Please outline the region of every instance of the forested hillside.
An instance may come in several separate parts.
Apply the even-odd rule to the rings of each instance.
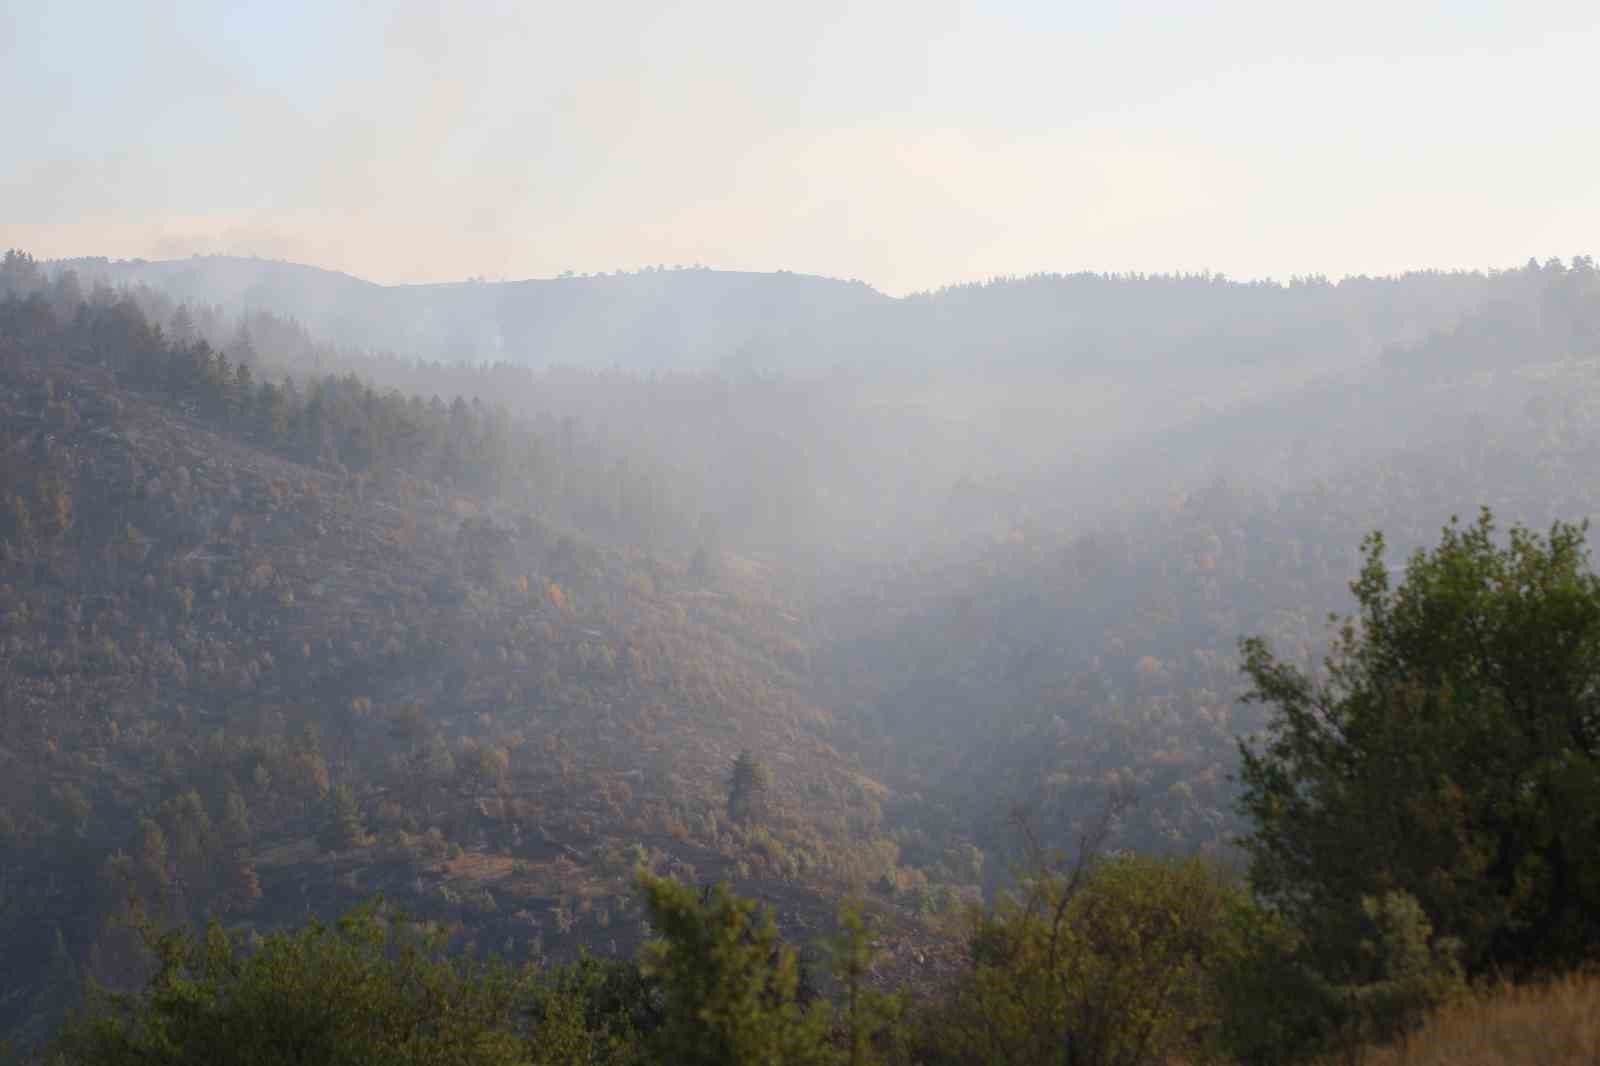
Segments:
[[[160,270],[94,277],[11,253],[0,271],[0,788],[0,1029],[30,1042],[47,1034],[90,979],[125,989],[147,976],[127,915],[131,899],[160,925],[222,921],[243,936],[338,913],[374,894],[436,923],[456,947],[524,959],[631,958],[646,938],[642,867],[695,886],[721,880],[774,906],[783,932],[803,942],[830,929],[841,897],[866,896],[883,953],[880,978],[934,984],[959,968],[963,908],[1006,887],[1041,847],[1073,849],[1112,795],[1131,794],[1101,844],[1243,866],[1238,743],[1269,723],[1270,705],[1244,702],[1239,638],[1261,635],[1286,663],[1313,669],[1329,646],[1328,611],[1348,611],[1364,535],[1384,530],[1392,563],[1480,505],[1537,530],[1600,512],[1600,276],[1587,258],[1502,272],[1241,286],[1218,278],[1036,277],[892,300],[813,279],[762,280],[860,305],[799,315],[772,361],[751,346],[749,289],[703,343],[662,327],[660,348],[634,361],[601,344],[546,358],[451,337],[409,351],[353,311],[337,331],[325,317],[375,286],[290,272],[275,306],[249,271],[229,290],[203,272],[240,266],[201,260],[168,292]],[[723,284],[713,272],[557,281],[595,293],[558,314],[598,316],[620,288],[672,304],[680,286]],[[452,290],[382,296],[424,318],[435,296],[471,321],[483,309]],[[469,285],[504,316],[527,313],[528,290]],[[1039,946],[1009,925],[1016,959]],[[684,297],[685,317],[720,316]]]
[[[885,789],[836,748],[833,718],[808,698],[805,628],[757,566],[740,559],[656,555],[569,533],[563,505],[536,502],[604,461],[563,448],[474,404],[429,407],[340,378],[279,387],[199,342],[172,345],[127,301],[68,303],[57,285],[0,304],[0,422],[5,492],[3,599],[4,913],[8,1028],[62,1007],[59,968],[114,984],[128,976],[114,921],[131,891],[166,920],[272,921],[383,891],[485,943],[527,951],[626,950],[637,942],[637,906],[629,879],[640,861],[694,880],[726,876],[781,895],[802,922],[812,899],[902,875],[879,805]],[[729,815],[728,769],[742,749],[764,759],[760,813]]]

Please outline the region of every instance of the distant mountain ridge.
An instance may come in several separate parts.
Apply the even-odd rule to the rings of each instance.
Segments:
[[[1588,298],[1598,276],[1588,256],[1509,271],[1418,271],[1396,276],[1237,281],[1216,274],[1039,274],[958,285],[896,299],[856,281],[785,272],[757,273],[690,268],[546,279],[383,286],[345,274],[282,261],[216,256],[167,261],[74,259],[43,264],[48,272],[75,271],[84,285],[143,286],[172,302],[229,313],[265,312],[292,319],[320,342],[351,351],[390,353],[409,361],[578,368],[639,374],[709,371],[808,376],[844,368],[868,372],[952,372],[968,376],[959,391],[974,396],[1004,377],[1014,387],[1030,373],[1145,392],[1155,383],[1171,403],[1214,405],[1223,397],[1262,396],[1330,374],[1364,373],[1384,363],[1437,363],[1427,351],[1454,351],[1458,335],[1470,337],[1491,364],[1531,347],[1557,359],[1590,353],[1600,335]],[[212,344],[231,346],[234,338],[210,336]],[[1036,382],[1013,394],[1039,394]]]
[[[441,361],[507,361],[534,366],[563,364],[616,365],[635,370],[781,365],[790,353],[826,350],[828,336],[839,336],[837,319],[858,317],[893,300],[864,284],[786,272],[762,273],[692,269],[496,282],[482,281],[386,286],[325,269],[275,260],[208,256],[166,261],[73,259],[49,263],[51,270],[75,270],[87,282],[148,285],[183,303],[220,305],[230,310],[264,310],[296,318],[330,343],[365,349],[388,349],[409,357]]]

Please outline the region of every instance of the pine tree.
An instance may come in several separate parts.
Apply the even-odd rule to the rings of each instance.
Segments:
[[[639,881],[653,927],[661,931],[662,939],[647,946],[643,958],[644,973],[660,982],[665,1018],[652,1037],[657,1061],[692,1066],[739,1066],[746,1063],[821,1064],[833,1060],[827,1041],[829,1013],[825,1000],[804,1008],[799,997],[799,966],[796,951],[781,942],[771,914],[759,914],[755,902],[735,897],[723,883],[704,895],[676,882],[644,874]]]
[[[225,804],[224,829],[230,842],[236,845],[248,842],[252,834],[252,823],[248,805],[242,794],[236,791],[231,791],[226,795]]]
[[[886,996],[873,991],[869,982],[877,956],[859,904],[851,900],[841,908],[838,918],[838,928],[828,947],[834,975],[842,991],[843,1016],[839,1020],[844,1039],[844,1054],[849,1066],[869,1066],[882,1060],[878,1046],[885,1042],[893,1043],[902,1035],[900,1023],[904,1005],[898,996]]]
[[[168,328],[169,334],[174,344],[181,347],[185,347],[192,343],[197,337],[197,329],[193,317],[186,304],[180,304],[171,317]]]
[[[730,818],[737,823],[751,824],[763,821],[770,812],[771,775],[766,765],[749,750],[744,750],[739,754],[734,763],[730,777],[728,806]]]
[[[352,789],[345,783],[332,788],[329,798],[328,820],[319,841],[327,850],[343,850],[365,846],[372,839],[367,835],[359,805]]]

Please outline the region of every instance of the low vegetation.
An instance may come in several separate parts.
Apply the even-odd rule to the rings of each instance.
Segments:
[[[1592,975],[1574,975],[1517,986],[1493,986],[1480,994],[1464,998],[1433,1013],[1417,1031],[1397,1046],[1374,1049],[1365,1061],[1371,1066],[1444,1066],[1469,1062],[1477,1066],[1579,1066],[1600,1061],[1600,979]]]

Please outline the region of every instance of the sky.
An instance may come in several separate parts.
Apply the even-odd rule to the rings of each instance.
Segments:
[[[1413,268],[1497,267],[1600,251],[1600,141],[1592,69],[1600,48],[1600,4],[1589,2],[1098,2],[991,0],[395,3],[0,0],[0,242],[38,255],[169,258],[217,252],[296,260],[388,283],[556,275],[678,264],[856,277],[895,295],[955,282],[1044,271],[1218,271],[1237,278],[1384,273]]]

